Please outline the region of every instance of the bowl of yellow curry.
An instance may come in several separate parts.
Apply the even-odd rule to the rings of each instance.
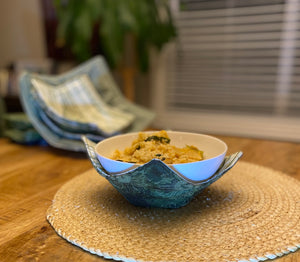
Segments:
[[[138,206],[168,208],[177,208],[188,204],[193,198],[196,195],[227,172],[238,160],[242,156],[242,152],[238,152],[229,156],[225,156],[228,148],[225,142],[215,137],[203,134],[184,132],[161,130],[163,131],[151,131],[135,133],[130,133],[114,136],[101,141],[96,144],[85,137],[83,138],[87,151],[89,157],[94,167],[100,175],[104,177],[131,203]]]

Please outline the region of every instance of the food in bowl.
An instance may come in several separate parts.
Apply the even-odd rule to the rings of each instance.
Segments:
[[[117,149],[122,151],[131,146],[133,140],[137,138],[139,133],[137,132],[118,135],[100,141],[95,147],[96,154],[102,166],[108,173],[116,175],[128,172],[136,168],[145,169],[142,167],[151,163],[155,166],[162,164],[167,168],[171,169],[187,179],[195,181],[201,181],[210,178],[217,170],[223,162],[227,149],[227,145],[221,140],[215,137],[203,134],[185,132],[171,131],[168,130],[167,133],[174,146],[181,148],[185,147],[187,145],[192,145],[203,151],[203,160],[194,162],[174,164],[167,164],[155,158],[144,164],[132,163],[115,160],[111,158],[113,154]],[[150,136],[156,131],[146,131],[145,133]]]
[[[162,130],[157,132],[149,134],[150,133],[140,132],[137,138],[133,140],[133,141],[130,147],[125,148],[125,150],[121,151],[117,149],[113,154],[111,159],[119,161],[131,163],[142,164],[146,163],[154,159],[158,159],[162,161],[167,164],[174,164],[187,163],[199,161],[203,160],[203,151],[199,150],[196,146],[192,145],[186,145],[180,148],[173,145],[171,140],[168,134],[165,130]]]

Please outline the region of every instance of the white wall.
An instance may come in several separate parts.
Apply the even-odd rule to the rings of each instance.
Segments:
[[[39,0],[1,0],[0,3],[0,67],[4,66],[17,60],[26,59],[38,59],[46,57],[46,49],[44,31],[42,19],[42,11]]]

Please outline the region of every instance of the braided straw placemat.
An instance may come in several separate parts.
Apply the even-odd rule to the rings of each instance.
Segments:
[[[278,257],[296,251],[300,246],[300,182],[282,173],[260,166],[241,161],[223,177],[200,193],[191,203],[184,207],[177,209],[164,209],[135,207],[128,202],[103,178],[93,169],[79,176],[68,182],[58,191],[52,204],[47,213],[47,219],[59,235],[68,241],[94,254],[120,261],[252,261],[261,261]]]

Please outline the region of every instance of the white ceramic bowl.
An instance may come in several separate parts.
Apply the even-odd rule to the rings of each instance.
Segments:
[[[225,142],[215,137],[207,135],[194,133],[171,131],[167,131],[168,134],[171,140],[170,144],[179,147],[183,147],[187,145],[193,145],[204,152],[204,160],[195,162],[178,164],[168,164],[167,166],[182,176],[189,180],[198,181],[209,179],[219,168],[223,161],[227,151],[227,146]],[[119,135],[108,138],[98,143],[95,148],[98,159],[105,170],[109,173],[114,174],[123,173],[142,165],[143,164],[137,164],[122,162],[110,159],[114,151],[117,149],[121,151],[131,146],[133,140],[137,138],[138,133],[129,133],[127,134]],[[148,131],[144,133],[152,134],[157,131]]]

